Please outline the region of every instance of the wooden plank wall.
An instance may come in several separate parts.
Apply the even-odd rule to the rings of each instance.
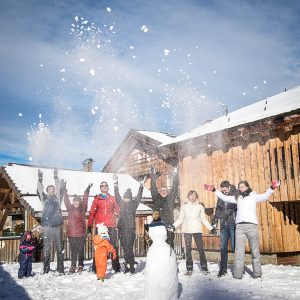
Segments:
[[[263,193],[270,185],[272,179],[277,179],[281,180],[281,186],[268,201],[257,205],[257,213],[259,221],[260,245],[261,252],[270,253],[291,252],[300,251],[300,226],[299,222],[300,210],[300,176],[299,169],[300,135],[299,128],[287,133],[283,131],[277,132],[275,136],[269,140],[258,135],[254,137],[255,141],[249,139],[249,143],[245,145],[235,145],[228,149],[228,151],[221,149],[216,149],[210,153],[199,152],[196,156],[184,156],[180,162],[180,192],[181,201],[186,198],[187,192],[192,189],[196,190],[199,194],[200,200],[203,201],[206,207],[215,207],[217,199],[214,194],[208,192],[203,189],[204,183],[213,183],[217,188],[222,180],[228,180],[237,186],[239,180],[247,180],[254,191],[258,193]]]

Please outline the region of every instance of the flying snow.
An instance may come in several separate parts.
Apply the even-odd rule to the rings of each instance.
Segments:
[[[90,69],[90,74],[94,76],[95,76],[95,70],[94,69]]]
[[[146,33],[148,32],[148,29],[146,25],[142,25],[141,30],[142,31]]]
[[[170,51],[171,50],[165,49],[164,48],[164,53],[167,57],[169,55]]]

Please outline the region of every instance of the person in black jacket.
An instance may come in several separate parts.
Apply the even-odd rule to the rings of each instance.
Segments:
[[[135,239],[135,227],[136,229],[135,218],[136,211],[141,201],[144,185],[144,181],[140,182],[140,186],[136,197],[133,199],[131,189],[126,190],[122,200],[119,190],[118,183],[118,179],[117,175],[114,175],[114,191],[116,200],[120,208],[120,216],[117,227],[119,231],[119,236],[122,249],[123,249],[125,262],[124,263],[125,269],[125,273],[130,272],[132,275],[135,271],[134,262],[135,264],[134,256],[133,247]]]
[[[57,254],[57,270],[60,276],[64,274],[64,255],[63,250],[62,231],[62,227],[63,221],[61,209],[62,196],[60,190],[61,186],[61,182],[58,177],[58,172],[55,168],[54,173],[55,186],[51,185],[47,186],[46,190],[47,194],[44,193],[43,182],[43,173],[38,169],[38,174],[37,193],[43,205],[43,210],[41,220],[42,231],[43,237],[43,254],[44,273],[48,273],[50,270],[50,265],[51,247],[52,241],[54,241]]]
[[[232,252],[234,252],[235,246],[235,222],[237,209],[237,205],[232,203],[227,203],[218,198],[216,208],[215,215],[212,221],[212,226],[215,227],[217,226],[219,219],[220,221],[220,228],[221,250],[221,254],[220,269],[217,277],[225,276],[227,272],[228,248],[228,241],[230,240]],[[222,181],[220,185],[222,193],[226,195],[231,196],[236,195],[238,191],[235,186],[231,184],[227,181]]]
[[[151,193],[154,204],[154,211],[158,211],[161,217],[161,219],[165,224],[167,229],[173,226],[174,220],[174,214],[175,200],[177,196],[178,184],[178,174],[177,168],[174,169],[173,176],[173,184],[170,192],[166,186],[162,186],[158,192],[156,183],[157,177],[157,173],[154,167],[152,165],[151,170]],[[167,242],[174,250],[174,233],[172,230],[168,230],[168,237]]]

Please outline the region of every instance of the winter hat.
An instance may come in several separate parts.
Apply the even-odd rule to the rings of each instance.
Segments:
[[[123,198],[132,199],[132,193],[130,188],[128,188],[125,192]]]
[[[75,193],[73,200],[73,201],[77,201],[82,202],[82,199],[79,195],[78,197]]]
[[[98,234],[99,235],[103,238],[108,239],[109,239],[108,228],[103,224],[105,223],[101,223],[96,225]]]

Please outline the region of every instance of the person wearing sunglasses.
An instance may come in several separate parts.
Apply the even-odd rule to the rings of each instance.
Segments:
[[[96,225],[102,223],[108,228],[108,233],[110,237],[110,241],[117,253],[118,253],[117,242],[117,220],[120,216],[120,209],[118,204],[114,196],[109,193],[109,187],[107,181],[100,182],[100,194],[95,197],[92,204],[89,214],[88,225],[88,234],[92,234],[93,225]],[[112,267],[115,272],[120,272],[120,265],[118,255],[116,259],[112,261]]]

